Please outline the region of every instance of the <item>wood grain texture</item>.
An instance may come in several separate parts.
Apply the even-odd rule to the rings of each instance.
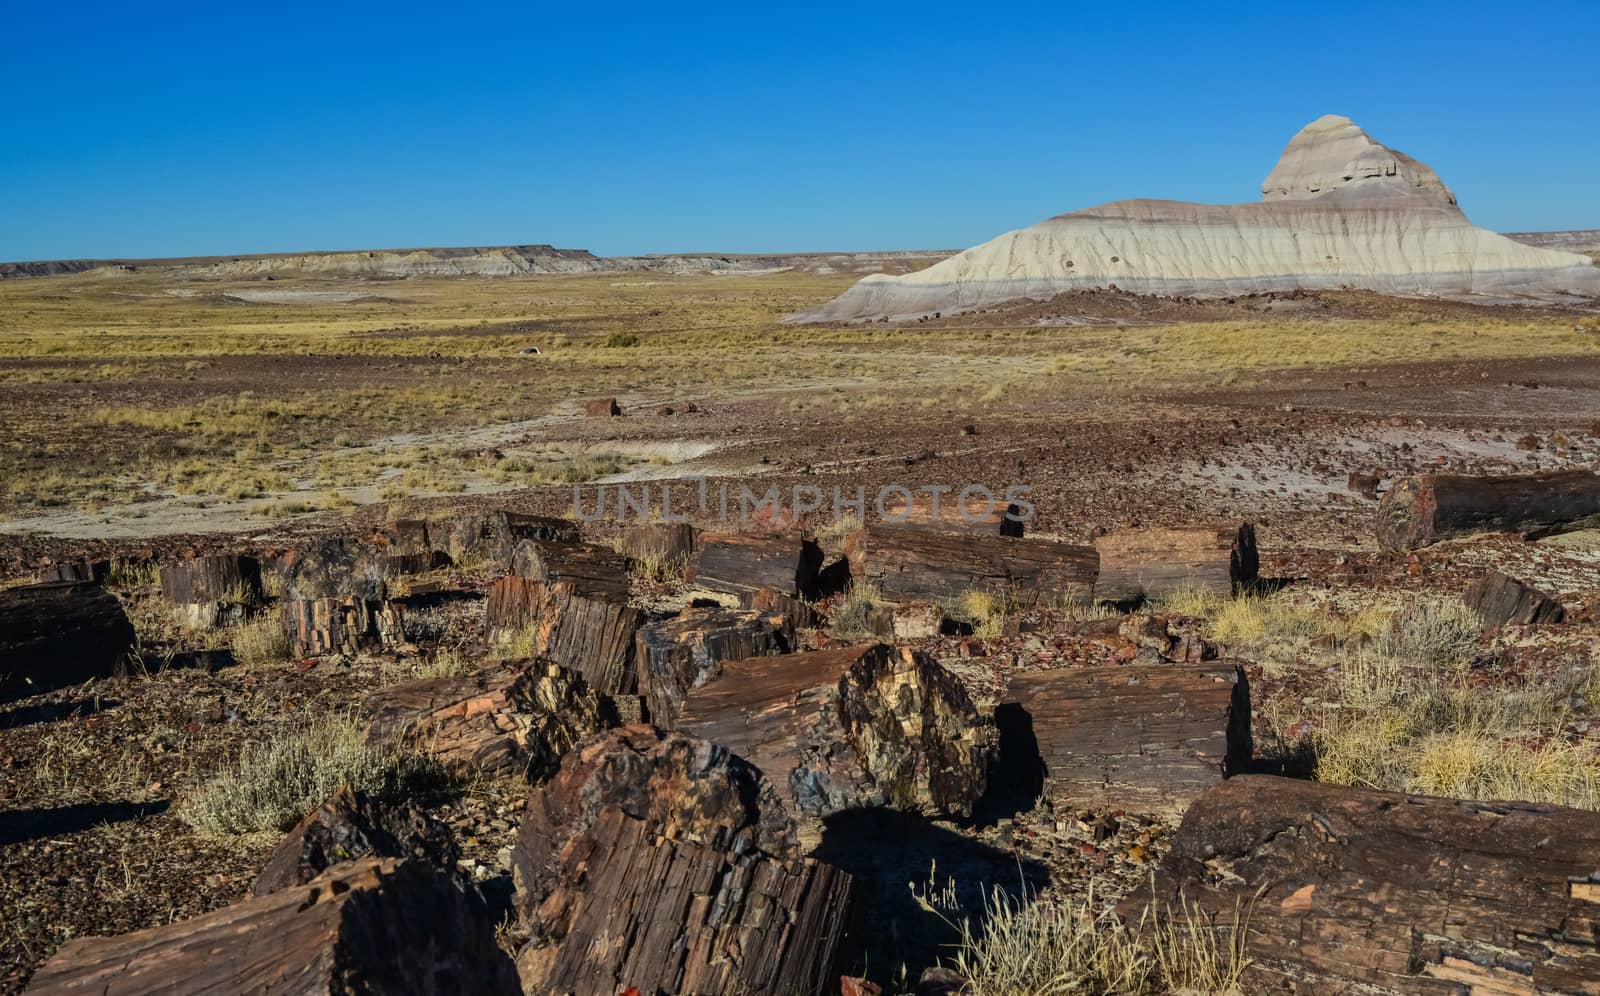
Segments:
[[[1585,469],[1510,476],[1420,475],[1398,479],[1379,503],[1375,531],[1380,548],[1390,551],[1412,551],[1449,538],[1485,532],[1505,531],[1540,535],[1586,527],[1600,521],[1600,477]]]
[[[1099,570],[1099,555],[1093,547],[1045,540],[951,532],[908,526],[893,527],[867,526],[850,547],[851,573],[876,583],[884,597],[892,601],[920,600],[945,601],[961,598],[968,591],[1004,591],[1020,601],[1046,603],[1087,599],[1094,588]]]
[[[25,696],[90,680],[123,674],[136,644],[135,631],[118,599],[94,582],[54,582],[19,586],[0,590],[0,696]]]
[[[792,634],[783,617],[726,608],[691,608],[672,618],[644,625],[637,634],[636,649],[639,694],[644,698],[650,721],[666,729],[675,729],[685,694],[720,675],[724,661],[788,652]]]
[[[1259,564],[1253,525],[1124,529],[1097,538],[1093,543],[1099,554],[1099,573],[1095,591],[1095,600],[1116,602],[1161,599],[1179,591],[1192,590],[1229,595],[1257,580]]]
[[[583,676],[590,686],[604,695],[636,694],[635,637],[647,617],[605,586],[593,587],[576,581],[538,582],[512,575],[497,580],[489,590],[486,609],[486,625],[491,643],[517,639],[520,635],[531,640],[530,652],[549,659]]]

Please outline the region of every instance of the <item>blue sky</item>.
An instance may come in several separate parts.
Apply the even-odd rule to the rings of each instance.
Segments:
[[[761,5],[608,4],[242,5],[10,3],[0,17],[0,260],[545,242],[604,253],[963,247],[1053,214],[1123,197],[1152,196],[1225,203],[1249,200],[1296,129],[1325,112],[1348,114],[1378,138],[1435,166],[1475,222],[1500,230],[1600,227],[1600,2],[1234,4],[1152,3]]]

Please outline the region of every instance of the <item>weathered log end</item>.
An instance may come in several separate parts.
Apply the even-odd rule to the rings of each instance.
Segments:
[[[403,611],[398,603],[349,597],[325,597],[310,599],[286,599],[280,605],[281,620],[295,656],[308,657],[336,654],[355,655],[365,652],[394,648],[405,641]]]
[[[580,581],[538,582],[512,575],[497,580],[488,591],[486,625],[491,643],[510,644],[515,654],[546,657],[582,675],[592,688],[605,695],[636,694],[635,641],[646,615],[606,586],[592,586]]]
[[[724,661],[788,652],[792,630],[786,631],[783,617],[723,608],[688,609],[676,617],[649,624],[638,630],[635,656],[638,673],[638,687],[648,709],[650,721],[669,730],[675,728],[684,696],[690,689],[701,686],[719,675]]]
[[[532,937],[517,959],[526,992],[612,993],[624,985],[645,992],[721,994],[823,992],[838,976],[835,964],[857,892],[851,875],[800,855],[791,823],[774,790],[751,765],[716,744],[636,725],[599,736],[570,753],[552,781],[532,797],[512,854],[517,906]],[[628,943],[617,943],[617,925],[628,924]]]
[[[1498,571],[1491,570],[1470,585],[1463,596],[1464,603],[1477,614],[1486,629],[1510,624],[1531,625],[1561,623],[1565,617],[1565,611],[1560,602],[1550,595]]]
[[[1398,992],[1443,995],[1462,993],[1579,993],[1600,990],[1600,949],[1594,941],[1600,900],[1600,824],[1590,812],[1511,801],[1488,803],[1404,795],[1258,775],[1231,778],[1202,796],[1188,811],[1150,887],[1133,894],[1120,909],[1136,920],[1153,901],[1158,910],[1196,907],[1220,926],[1247,917],[1245,952],[1252,962],[1243,989],[1248,992]]]
[[[797,531],[771,535],[737,534],[703,534],[699,537],[697,554],[690,573],[690,581],[708,590],[736,594],[771,588],[788,595],[815,599],[823,560],[822,548]]]
[[[384,806],[366,794],[346,786],[307,815],[274,850],[252,886],[253,895],[262,896],[307,883],[338,863],[365,857],[394,858],[416,857],[450,873],[461,855],[448,826],[429,817],[411,804]]]
[[[93,582],[57,582],[18,586],[0,591],[0,697],[30,695],[94,679],[122,676],[136,647],[136,633],[118,598]]]
[[[1431,477],[1425,475],[1403,478],[1395,482],[1380,500],[1376,516],[1375,534],[1380,549],[1391,552],[1408,552],[1431,544],[1433,540],[1436,498]]]
[[[1099,554],[1099,575],[1095,587],[1095,599],[1104,602],[1134,602],[1160,599],[1180,591],[1197,589],[1226,596],[1251,585],[1258,579],[1259,561],[1253,524],[1244,523],[1234,526],[1206,526],[1171,528],[1141,528],[1120,530],[1097,538],[1094,545]]]

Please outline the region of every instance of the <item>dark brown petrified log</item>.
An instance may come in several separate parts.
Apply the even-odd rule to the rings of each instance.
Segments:
[[[569,754],[555,778],[532,797],[512,855],[516,903],[532,938],[516,960],[526,992],[607,996],[628,989],[643,993],[691,993],[719,996],[760,993],[822,993],[838,983],[837,955],[852,912],[856,886],[851,876],[827,864],[801,857],[790,822],[774,791],[751,765],[719,746],[645,726],[629,726],[598,737]]]
[[[181,620],[191,626],[202,628],[239,623],[254,606],[260,605],[264,597],[259,562],[252,556],[212,555],[163,564],[160,569],[160,583],[163,596],[176,610]]]
[[[292,549],[279,558],[277,565],[284,578],[283,597],[288,600],[311,600],[329,598],[381,601],[386,597],[384,559],[372,549],[348,538],[324,538]]]
[[[371,743],[401,742],[431,755],[453,770],[494,774],[524,774],[532,781],[550,776],[562,756],[578,741],[614,724],[610,705],[578,675],[546,660],[502,662],[467,676],[426,679],[389,686],[369,695],[361,709],[370,718],[366,736]]]
[[[688,609],[678,616],[643,626],[637,634],[638,693],[645,699],[650,721],[669,730],[675,727],[685,693],[720,675],[723,661],[788,652],[791,631],[786,632],[783,617],[723,608]]]
[[[405,641],[402,609],[397,603],[346,597],[326,597],[322,598],[282,601],[280,610],[285,631],[290,640],[292,651],[296,656],[307,657],[334,654],[356,655],[362,652],[393,648]]]
[[[556,542],[534,539],[523,539],[515,544],[507,565],[509,573],[531,580],[549,583],[571,580],[588,593],[604,592],[625,600],[629,592],[628,559],[611,548],[595,544]]]
[[[1375,531],[1380,548],[1392,551],[1413,551],[1444,539],[1481,532],[1505,531],[1541,535],[1581,528],[1600,521],[1600,476],[1583,469],[1511,476],[1419,475],[1397,480],[1379,504]]]
[[[0,590],[0,696],[25,696],[98,678],[123,674],[135,646],[135,631],[118,598],[94,583],[56,582],[21,586]]]
[[[409,802],[385,806],[365,793],[344,787],[310,813],[278,844],[251,888],[254,895],[261,896],[307,883],[338,863],[367,857],[390,858],[416,857],[449,872],[453,872],[460,853],[448,826],[428,816]]]
[[[823,557],[820,547],[796,531],[774,535],[728,534],[702,533],[698,540],[699,547],[691,574],[693,583],[709,590],[739,594],[769,587],[787,595],[814,597]]]
[[[991,500],[980,496],[970,496],[963,502],[958,493],[941,495],[937,505],[931,495],[919,492],[908,501],[902,497],[894,498],[883,506],[882,524],[888,526],[906,525],[952,532],[1019,537],[1024,536],[1024,523],[1019,506],[997,498]]]
[[[1564,620],[1565,612],[1560,602],[1549,595],[1498,571],[1491,570],[1468,587],[1463,597],[1466,605],[1479,615],[1485,629],[1510,624],[1530,625],[1546,623],[1558,623]]]
[[[1046,795],[1059,805],[1091,809],[1119,809],[1151,816],[1180,814],[1191,801],[1223,779],[1247,769],[1252,753],[1249,687],[1241,668],[1224,663],[1216,665],[1154,665],[1072,668],[1014,674],[1002,702],[1020,707],[1031,727],[1044,768]]]
[[[725,662],[720,677],[687,693],[679,718],[680,730],[723,744],[758,766],[798,816],[809,839],[817,820],[848,809],[882,806],[929,815],[967,815],[982,792],[998,738],[993,722],[980,716],[963,687],[945,668],[923,654],[882,645],[860,646]]]
[[[337,865],[308,883],[243,901],[195,918],[119,936],[75,939],[66,943],[36,974],[26,992],[39,996],[93,993],[103,996],[185,993],[247,993],[298,994],[407,993],[469,996],[520,993],[512,961],[496,948],[492,918],[478,895],[424,861],[369,858]]]
[[[1099,573],[1094,596],[1099,601],[1116,602],[1157,599],[1189,589],[1226,595],[1257,581],[1259,563],[1253,526],[1246,523],[1236,526],[1125,529],[1097,538],[1094,544],[1099,554]]]
[[[630,559],[639,560],[654,558],[689,561],[696,550],[696,529],[688,523],[646,523],[628,527],[619,534],[617,549]]]
[[[1259,775],[1233,778],[1212,789],[1190,807],[1153,882],[1156,909],[1196,905],[1220,925],[1231,925],[1236,913],[1249,918],[1245,954],[1253,961],[1243,991],[1325,993],[1392,992],[1438,996],[1477,994],[1586,993],[1600,991],[1600,823],[1591,812],[1519,802],[1473,802],[1403,795]],[[1126,901],[1123,913],[1136,919],[1152,897],[1147,888]]]
[[[792,633],[796,629],[814,628],[819,624],[818,613],[813,604],[800,597],[784,593],[772,588],[762,588],[751,591],[746,591],[739,594],[740,607],[765,615],[774,615],[783,617],[785,630]]]
[[[106,559],[80,559],[59,562],[41,569],[36,579],[41,583],[60,582],[84,582],[103,583],[110,574],[111,561]]]
[[[874,581],[888,600],[954,600],[973,590],[1002,590],[1023,601],[1055,602],[1087,599],[1095,585],[1100,556],[1093,547],[1053,541],[950,532],[922,528],[869,526],[864,529],[850,550],[852,574]]]
[[[456,564],[505,564],[519,540],[534,539],[555,542],[578,542],[580,538],[577,524],[566,519],[500,511],[462,513],[452,517],[430,519],[428,525],[429,542],[433,548],[445,552]]]
[[[511,575],[497,580],[488,591],[486,624],[491,642],[514,645],[516,653],[546,657],[582,675],[595,690],[608,695],[634,694],[638,683],[634,664],[636,634],[645,621],[644,613],[606,589],[592,589],[571,580],[548,584]]]

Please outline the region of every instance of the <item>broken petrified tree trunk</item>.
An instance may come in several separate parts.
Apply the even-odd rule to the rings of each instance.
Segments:
[[[922,528],[869,526],[863,530],[850,551],[852,574],[875,582],[885,598],[892,601],[920,600],[945,601],[961,598],[967,591],[1003,591],[1024,602],[1086,601],[1095,584],[1100,558],[1094,547],[1045,540],[946,532]]]
[[[882,806],[929,815],[967,815],[982,792],[998,738],[993,722],[981,717],[960,682],[933,659],[907,649],[869,645],[725,662],[720,677],[686,694],[679,719],[680,730],[724,745],[757,764],[811,833],[817,820],[848,809]]]
[[[1380,548],[1391,551],[1411,551],[1448,538],[1482,532],[1505,531],[1541,535],[1581,528],[1600,522],[1600,476],[1583,469],[1512,476],[1420,475],[1399,479],[1380,501],[1375,531]]]
[[[680,560],[686,563],[692,558],[696,548],[696,529],[688,523],[662,523],[636,524],[623,530],[618,538],[617,549],[629,559],[642,560],[654,558],[665,560]]]
[[[360,653],[393,648],[405,642],[402,609],[397,603],[354,598],[328,597],[302,600],[284,600],[280,608],[285,632],[289,636],[292,653],[302,658],[334,654],[356,655]]]
[[[163,596],[184,623],[197,628],[208,628],[242,622],[252,609],[261,604],[264,596],[259,562],[251,556],[213,555],[164,564],[160,569],[160,583]]]
[[[25,696],[90,680],[123,674],[136,643],[135,631],[118,599],[95,583],[55,583],[18,586],[0,591],[0,696]]]
[[[566,758],[554,780],[531,798],[512,856],[517,908],[532,937],[516,961],[526,992],[607,996],[622,991],[740,996],[747,993],[820,993],[836,985],[838,950],[849,923],[857,887],[851,876],[827,864],[801,857],[787,815],[772,788],[751,765],[719,746],[642,725],[613,731],[581,746]]]
[[[430,519],[428,525],[429,541],[432,547],[445,553],[457,564],[468,565],[477,563],[504,564],[510,556],[517,542],[527,539],[574,543],[580,540],[578,525],[574,522],[560,518],[496,511],[463,513],[447,518]]]
[[[1015,674],[1001,703],[1018,707],[1031,729],[1045,776],[1044,793],[1058,805],[1086,809],[1120,809],[1149,816],[1178,815],[1194,799],[1226,777],[1245,771],[1252,756],[1251,711],[1248,684],[1242,669],[1230,664],[1068,668]]]
[[[1561,622],[1565,617],[1565,612],[1560,602],[1543,592],[1498,571],[1491,570],[1468,587],[1463,597],[1465,604],[1479,616],[1485,629],[1509,624],[1530,625]]]
[[[26,992],[38,996],[94,993],[100,996],[138,996],[161,993],[275,993],[290,994],[404,993],[470,996],[520,993],[512,961],[496,947],[493,921],[478,895],[423,861],[369,858],[337,865],[308,883],[240,902],[198,917],[118,936],[69,940],[35,975]]]
[[[788,652],[790,633],[785,632],[783,618],[752,612],[720,608],[685,610],[680,616],[646,625],[638,631],[636,653],[639,693],[645,700],[650,721],[669,730],[675,727],[685,693],[720,675],[723,661]]]
[[[531,580],[548,583],[570,580],[587,592],[603,592],[625,600],[629,592],[628,559],[609,547],[585,543],[566,543],[526,539],[517,542],[508,561],[508,569],[511,574]]]
[[[1197,590],[1226,596],[1257,581],[1259,564],[1253,526],[1247,522],[1239,526],[1125,529],[1097,538],[1094,544],[1099,554],[1099,573],[1094,595],[1097,601],[1116,602],[1159,599],[1180,591]]]
[[[823,556],[820,547],[796,531],[774,536],[764,536],[740,534],[702,534],[690,580],[707,590],[739,594],[769,587],[790,596],[815,597]]]
[[[37,577],[38,583],[67,582],[83,582],[102,583],[110,576],[111,562],[105,559],[80,559],[56,563],[41,569]]]
[[[601,398],[584,401],[584,413],[586,417],[613,417],[622,415],[622,410],[614,398]]]
[[[435,548],[431,540],[429,522],[421,518],[390,521],[372,537],[373,546],[381,553],[385,573],[390,576],[422,573],[448,565],[450,558],[446,551]]]
[[[325,802],[309,813],[277,846],[252,886],[252,895],[261,896],[308,883],[334,865],[359,858],[415,858],[429,862],[444,871],[453,873],[460,853],[448,826],[430,817],[408,802],[386,807],[363,792],[344,786]]]
[[[467,676],[424,679],[383,688],[367,697],[361,712],[370,718],[365,736],[371,744],[402,743],[438,759],[445,767],[467,773],[522,774],[535,782],[553,772],[561,757],[578,741],[614,724],[611,706],[579,676],[549,661],[504,662]]]
[[[1190,807],[1153,882],[1157,910],[1196,906],[1220,925],[1232,924],[1236,915],[1249,921],[1244,953],[1253,961],[1243,987],[1245,992],[1397,992],[1443,996],[1462,994],[1586,993],[1600,991],[1600,949],[1595,946],[1600,915],[1600,823],[1591,812],[1519,802],[1471,802],[1358,789],[1266,776],[1228,779]],[[1136,920],[1152,897],[1146,888],[1125,902],[1123,912]]]
[[[630,695],[636,692],[635,636],[645,621],[644,613],[605,589],[595,590],[571,581],[546,584],[511,575],[498,580],[489,589],[485,621],[491,642],[511,645],[512,651],[519,656],[542,656],[582,675],[594,690],[607,695]]]
[[[997,499],[986,499],[980,496],[971,496],[964,502],[957,493],[942,495],[937,505],[931,495],[920,493],[908,500],[897,498],[883,506],[882,524],[888,526],[906,525],[951,532],[1020,537],[1024,535],[1024,523],[1019,506]]]
[[[371,549],[347,538],[328,538],[292,549],[279,558],[277,566],[283,577],[283,597],[288,600],[309,600],[329,598],[351,599],[370,602],[381,601],[386,597],[383,560]]]
[[[782,617],[785,631],[789,633],[799,629],[813,628],[818,625],[818,613],[813,604],[799,597],[783,593],[771,588],[762,588],[752,591],[741,592],[739,596],[740,607],[764,615]]]

